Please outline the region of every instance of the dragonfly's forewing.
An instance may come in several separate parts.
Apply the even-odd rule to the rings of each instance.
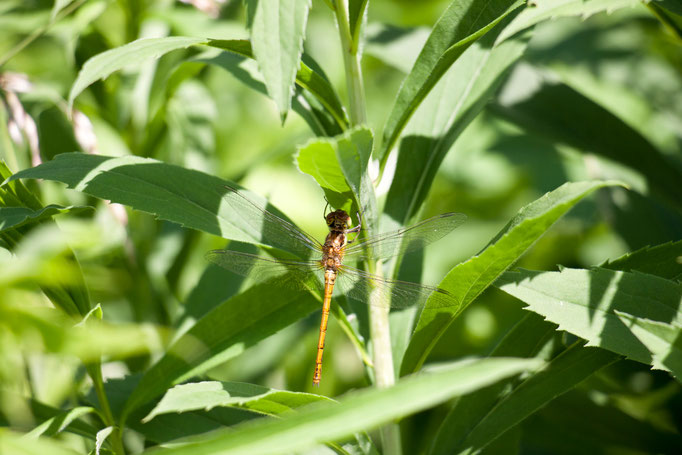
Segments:
[[[440,239],[465,222],[466,215],[459,213],[445,213],[428,219],[409,227],[394,231],[377,235],[354,243],[345,249],[345,257],[360,260],[381,260],[418,250],[435,241]]]
[[[233,210],[233,215],[239,218],[252,229],[250,234],[259,239],[263,244],[270,245],[285,251],[291,252],[302,258],[320,255],[321,245],[316,239],[302,231],[292,224],[278,216],[266,210],[246,197],[236,189],[226,186],[227,192],[224,196],[224,200]]]
[[[324,273],[318,261],[284,261],[266,258],[261,256],[230,250],[212,250],[205,255],[208,260],[232,272],[248,277],[256,282],[267,282],[272,285],[297,290],[308,290],[320,293],[323,289],[321,279]]]
[[[343,265],[335,284],[339,292],[351,298],[377,306],[395,308],[405,308],[413,306],[422,306],[428,299],[430,308],[450,307],[458,305],[458,301],[448,292],[439,288],[405,281],[385,279],[358,269]]]

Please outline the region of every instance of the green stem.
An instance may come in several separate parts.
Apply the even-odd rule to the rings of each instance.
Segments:
[[[358,43],[354,41],[350,31],[348,7],[348,0],[337,0],[335,12],[340,34],[345,71],[350,110],[350,117],[351,125],[359,125],[367,122],[366,113],[364,88]]]
[[[95,390],[101,409],[104,419],[104,424],[113,427],[113,430],[110,435],[109,439],[111,442],[113,450],[116,455],[125,455],[125,450],[123,445],[121,428],[116,423],[114,418],[104,389],[102,373],[101,372],[101,364],[99,361],[86,367],[89,374],[92,378]]]
[[[367,123],[364,87],[360,62],[361,56],[359,52],[359,30],[353,38],[349,23],[349,15],[348,0],[335,0],[335,12],[340,34],[350,109],[350,121],[353,126]],[[389,323],[389,309],[379,304],[371,304],[370,309],[370,335],[372,343],[372,349],[375,383],[377,387],[383,388],[391,387],[395,382],[395,371],[393,362]],[[380,429],[384,453],[398,455],[402,454],[400,432],[397,424],[392,423],[384,426]],[[375,274],[381,274],[380,264],[373,261],[368,261],[368,272]],[[378,297],[373,292],[370,298],[370,303]]]

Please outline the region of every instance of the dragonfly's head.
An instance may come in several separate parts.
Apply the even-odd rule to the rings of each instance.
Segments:
[[[336,210],[326,215],[325,219],[330,231],[344,231],[350,227],[352,223],[352,220],[348,213],[342,210]]]

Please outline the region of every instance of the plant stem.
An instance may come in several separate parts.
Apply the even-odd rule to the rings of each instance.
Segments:
[[[366,123],[366,112],[364,87],[360,62],[359,45],[353,39],[350,32],[348,6],[348,0],[336,0],[335,4],[336,6],[335,12],[339,30],[342,48],[350,110],[350,121],[352,126],[358,125]]]
[[[365,124],[367,120],[366,113],[365,96],[359,50],[359,32],[353,37],[350,30],[348,0],[335,0],[335,12],[340,35],[349,101],[351,126]],[[389,309],[379,304],[371,304],[370,309],[370,335],[372,342],[375,384],[380,388],[391,387],[395,382],[395,372],[393,362],[389,323]],[[384,453],[398,455],[402,454],[399,426],[393,422],[382,427],[380,431],[383,445]],[[381,270],[378,264],[373,261],[368,261],[368,272],[375,274],[380,274]],[[371,293],[370,302],[377,298],[376,293]]]
[[[102,373],[101,372],[101,363],[98,361],[93,364],[87,366],[86,368],[93,381],[94,386],[105,422],[105,425],[110,426],[113,428],[109,438],[111,442],[113,450],[116,455],[125,455],[125,450],[123,445],[121,428],[116,423],[110,408],[106,394],[104,390]]]

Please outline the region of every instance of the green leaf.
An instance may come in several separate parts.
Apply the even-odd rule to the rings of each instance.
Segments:
[[[11,392],[7,390],[3,390],[3,398],[11,399],[14,403],[20,403],[25,409],[29,409],[34,420],[42,423],[24,436],[27,440],[30,436],[39,436],[34,433],[41,432],[45,432],[49,435],[54,435],[53,431],[61,432],[66,431],[94,441],[97,433],[98,429],[90,424],[82,420],[71,418],[82,414],[86,414],[85,409],[95,409],[86,407],[78,407],[65,411],[45,404],[23,394]],[[5,423],[7,420],[7,416],[3,415],[3,410],[0,410],[0,417]],[[49,424],[47,428],[43,425]]]
[[[43,308],[11,306],[1,306],[0,315],[4,328],[14,333],[26,344],[25,348],[29,350],[50,352],[76,356],[86,363],[99,360],[104,355],[116,358],[124,358],[158,351],[164,343],[163,333],[150,324],[122,324],[114,325],[91,319],[86,327],[74,325],[74,319],[57,310],[50,308]]]
[[[522,0],[492,0],[485,2],[474,0],[454,0],[436,23],[414,66],[400,88],[394,105],[384,128],[383,141],[380,157],[381,162],[385,163],[387,155],[407,122],[422,101],[436,83],[471,44],[484,35],[505,17],[522,4]]]
[[[502,290],[528,304],[528,309],[559,325],[559,329],[567,331],[587,340],[589,345],[601,347],[635,360],[671,372],[679,379],[682,365],[682,353],[679,340],[682,332],[682,285],[651,275],[615,271],[596,268],[591,270],[573,269],[564,269],[560,272],[535,272],[526,270],[505,273],[495,285]]]
[[[185,333],[172,344],[164,356],[146,372],[128,400],[124,414],[127,415],[150,400],[162,394],[170,387],[220,364],[242,353],[249,347],[305,316],[319,307],[319,302],[308,293],[297,292],[265,283],[256,285],[224,302],[210,311]]]
[[[0,161],[0,177],[3,181],[0,185],[0,206],[5,207],[16,207],[21,206],[30,208],[36,211],[44,209],[38,198],[19,181],[10,181],[13,174],[2,159]]]
[[[58,13],[64,8],[72,2],[72,0],[55,0],[52,8],[50,16],[51,20],[54,20]]]
[[[629,272],[630,271],[638,271],[644,273],[658,276],[666,279],[678,281],[682,280],[682,241],[677,241],[651,247],[645,247],[632,253],[628,253],[610,262],[607,262],[600,267]]]
[[[291,98],[293,94],[294,82],[300,63],[308,13],[310,6],[310,0],[257,0],[250,25],[251,31],[251,42],[253,46],[253,52],[263,75],[268,92],[277,105],[283,122],[291,106]]]
[[[440,424],[439,429],[429,449],[429,454],[455,453],[456,447],[467,435],[494,407],[496,403],[511,392],[512,387],[518,385],[519,379],[510,378],[464,396],[457,400]],[[490,357],[503,357],[507,356],[522,357],[536,357],[541,358],[541,352],[546,351],[545,347],[551,343],[555,333],[556,326],[543,320],[540,316],[533,313],[528,313],[506,333],[504,337],[491,353]],[[546,354],[547,360],[551,357]]]
[[[513,76],[498,98],[499,104],[493,106],[494,112],[525,129],[547,138],[553,142],[561,142],[582,151],[595,153],[625,165],[642,174],[647,180],[649,188],[682,207],[682,171],[678,165],[670,160],[645,138],[613,113],[585,96],[577,90],[561,83],[550,80],[536,71],[524,67],[524,71],[519,73],[517,78]],[[602,134],[606,130],[610,134]],[[555,107],[562,106],[561,110]]]
[[[0,221],[0,243],[12,250],[19,248],[28,230],[32,228],[32,224],[41,224],[46,227],[52,224],[51,216],[66,211],[76,213],[85,208],[78,207],[60,208],[56,206],[43,207],[34,194],[19,181],[12,181],[14,177],[4,162],[0,161],[0,177],[6,179],[0,188],[0,219],[5,215],[7,219]],[[72,251],[67,247],[64,270],[60,270],[49,278],[54,278],[50,284],[41,284],[41,289],[52,302],[68,314],[84,316],[90,309],[90,302],[86,287],[80,267]],[[36,254],[38,264],[46,265],[45,254]],[[10,277],[7,281],[11,281],[13,273],[5,273],[2,278]],[[62,277],[69,280],[59,281]],[[20,269],[18,275],[23,274]]]
[[[500,40],[504,40],[525,29],[546,20],[551,20],[565,17],[578,16],[583,20],[591,16],[600,12],[608,12],[609,14],[619,9],[628,8],[632,8],[641,4],[641,0],[591,0],[587,1],[581,0],[534,0],[531,5],[527,6],[512,22],[503,32],[500,37]]]
[[[165,37],[163,38],[156,38],[140,39],[117,48],[106,51],[91,58],[84,64],[71,88],[68,101],[70,110],[75,98],[86,88],[97,80],[106,78],[114,72],[129,66],[134,67],[148,60],[157,59],[171,51],[207,42],[207,39],[187,37]]]
[[[79,453],[67,447],[55,439],[47,438],[29,439],[18,433],[12,432],[5,428],[0,428],[0,453],[5,454],[40,455],[50,454],[51,455],[75,455]]]
[[[0,232],[10,229],[14,229],[19,227],[49,219],[54,215],[70,213],[76,214],[93,208],[85,206],[71,206],[65,207],[52,204],[36,211],[25,207],[0,207]]]
[[[346,395],[339,403],[321,403],[312,405],[283,419],[262,419],[215,434],[203,441],[165,450],[169,455],[191,454],[198,455],[219,452],[223,454],[247,453],[252,455],[289,453],[302,450],[318,443],[334,441],[377,426],[385,422],[411,414],[443,402],[454,396],[469,392],[538,365],[539,361],[524,359],[505,359],[500,358],[461,362],[439,368],[438,371],[416,375],[402,380],[392,387],[384,389],[367,389]]]
[[[508,21],[504,20],[491,31],[471,46],[452,66],[432,90],[419,107],[416,114],[407,126],[399,145],[399,154],[394,178],[386,202],[385,211],[392,224],[385,229],[397,229],[410,223],[418,213],[426,198],[442,161],[461,133],[480,112],[501,84],[510,68],[524,54],[529,37],[523,36],[496,45],[497,37]]]
[[[96,411],[94,408],[85,406],[79,406],[60,413],[46,420],[26,435],[36,439],[39,436],[52,436],[65,430],[73,422],[82,416],[92,413]]]
[[[348,5],[350,32],[353,44],[358,46],[360,39],[360,34],[365,14],[367,8],[368,0],[349,0]]]
[[[243,220],[230,204],[231,198],[236,196],[223,187],[229,182],[201,172],[163,163],[155,160],[129,156],[119,158],[73,153],[59,155],[53,160],[15,174],[10,180],[22,178],[38,178],[62,182],[75,189],[99,198],[127,205],[134,209],[154,214],[160,219],[171,221],[186,227],[199,230],[229,239],[262,245],[266,245],[270,242],[276,243],[276,239],[266,238],[262,233],[254,232],[253,226],[258,224],[258,220]],[[267,208],[285,219],[286,217],[273,208]],[[255,196],[249,196],[256,203],[262,202]]]
[[[377,212],[373,186],[368,171],[368,166],[373,144],[373,136],[370,130],[363,127],[359,127],[334,138],[313,139],[298,149],[297,160],[298,166],[301,171],[312,176],[323,189],[328,200],[333,207],[351,212],[351,203],[355,202],[359,204],[364,226],[371,230]]]
[[[294,81],[301,87],[309,91],[332,116],[336,121],[340,128],[344,131],[348,126],[348,120],[337,93],[324,76],[315,71],[309,66],[301,61]],[[254,58],[253,55],[250,42],[246,40],[209,40],[206,45],[228,51],[249,58]]]
[[[675,326],[657,321],[643,318],[636,318],[626,313],[614,310],[620,319],[647,348],[652,354],[652,366],[656,369],[666,370],[671,372],[675,376],[679,382],[682,382],[682,330],[679,326]]]
[[[95,445],[95,454],[99,455],[102,448],[108,436],[113,432],[114,428],[113,426],[108,426],[99,431],[96,436]]]
[[[602,368],[620,359],[620,356],[606,350],[595,348],[585,348],[581,342],[577,342],[548,363],[542,370],[533,372],[509,393],[503,393],[503,398],[499,399],[469,428],[462,434],[455,433],[454,428],[444,429],[451,436],[458,436],[450,440],[459,442],[441,450],[434,450],[434,454],[456,453],[463,454],[477,453],[496,439],[557,397],[565,393]],[[479,396],[470,395],[465,397],[455,405],[451,411],[451,416],[469,416],[469,412],[478,404]],[[476,394],[488,393],[487,399],[499,398],[486,389]],[[458,423],[460,431],[462,425]],[[502,389],[493,391],[502,392]]]
[[[445,308],[429,308],[428,301],[420,317],[402,362],[401,371],[403,375],[415,371],[422,365],[429,353],[440,337],[457,316],[508,268],[557,220],[584,197],[598,188],[619,184],[615,182],[586,181],[567,183],[521,209],[518,213],[497,235],[482,252],[452,269],[439,286],[452,294],[459,304]]]
[[[656,5],[666,9],[675,14],[682,17],[682,3],[678,0],[656,0]]]
[[[312,394],[271,389],[253,384],[230,382],[207,381],[203,382],[178,385],[169,390],[149,414],[142,421],[146,422],[159,415],[169,413],[180,413],[195,410],[208,410],[218,407],[231,406],[269,415],[277,415],[318,401],[331,401],[329,398]]]

